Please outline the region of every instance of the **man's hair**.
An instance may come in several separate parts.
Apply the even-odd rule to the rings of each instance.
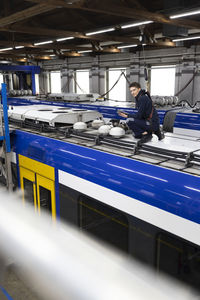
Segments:
[[[129,88],[134,87],[139,88],[137,89],[141,88],[140,84],[137,82],[132,82],[129,86]]]

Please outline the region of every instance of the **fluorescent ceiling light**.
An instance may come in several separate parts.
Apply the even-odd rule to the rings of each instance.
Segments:
[[[144,21],[136,23],[131,23],[123,25],[121,25],[122,30],[123,29],[132,27],[136,27],[142,25],[153,23],[153,21],[149,21],[151,20],[148,21]],[[115,29],[115,27],[111,27],[111,28],[104,29],[97,31],[86,33],[87,36],[97,34],[108,32],[114,31]]]
[[[49,56],[53,57],[57,55],[54,54],[50,54]]]
[[[78,51],[78,53],[85,53],[94,52],[91,50],[85,50],[81,51]]]
[[[24,48],[24,46],[15,46],[15,49],[19,49]]]
[[[170,16],[170,19],[181,18],[182,17],[189,16],[193,15],[200,14],[200,9],[194,11],[188,12],[183,13]]]
[[[144,22],[133,23],[125,25],[121,25],[122,30],[123,29],[132,27],[136,27],[142,25],[153,23],[153,21],[142,21]]]
[[[112,28],[104,29],[101,30],[88,33],[86,33],[87,36],[92,35],[103,33],[108,32],[114,31],[115,29],[113,26]]]
[[[125,48],[137,47],[138,45],[137,44],[133,44],[133,45],[119,46],[116,48],[120,49]]]
[[[34,43],[35,47],[37,45],[49,44],[54,42],[52,41],[48,41],[44,42]]]
[[[0,51],[5,51],[14,49],[11,47],[10,48],[6,48],[0,49]]]
[[[193,37],[181,38],[174,39],[171,41],[175,42],[189,40],[200,39],[200,36],[195,36],[197,37]]]
[[[65,37],[67,38],[62,38],[55,40],[58,42],[68,40],[74,39],[74,37]]]

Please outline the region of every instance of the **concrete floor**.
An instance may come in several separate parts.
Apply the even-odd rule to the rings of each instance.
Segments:
[[[2,281],[1,285],[8,293],[12,298],[14,300],[41,300],[41,298],[38,298],[34,293],[34,292],[29,289],[25,284],[17,275],[12,267],[8,267],[5,272],[4,275],[3,281]],[[0,300],[7,300],[8,298],[4,295],[2,291],[0,289]]]

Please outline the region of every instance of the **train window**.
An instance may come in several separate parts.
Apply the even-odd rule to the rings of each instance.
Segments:
[[[157,238],[157,246],[156,265],[157,269],[165,272],[176,277],[181,280],[191,284],[194,286],[199,288],[200,264],[200,249],[187,242],[183,240],[165,233],[160,233]]]
[[[28,202],[26,203],[34,204],[35,210],[36,208],[36,192],[35,177],[35,173],[25,168],[21,167],[20,168],[20,182],[23,193],[23,201]]]
[[[23,178],[24,192],[24,200],[29,203],[33,205],[34,205],[34,197],[33,182],[25,178]]]
[[[45,210],[49,212],[53,211],[52,210],[51,203],[51,191],[41,186],[39,186],[40,203],[40,206],[41,210]]]
[[[64,185],[60,184],[59,186],[59,190],[60,208],[60,218],[64,221],[66,221],[76,226],[78,226],[78,202],[79,192],[76,191]]]
[[[45,210],[52,213],[52,216],[55,220],[56,216],[56,212],[55,195],[55,188],[54,181],[51,180],[45,177],[38,174],[36,174],[37,192],[37,198],[38,204],[37,202],[38,207],[39,215],[42,209],[42,213]]]
[[[107,205],[106,205],[84,195],[79,196],[79,217],[80,227],[84,230],[90,233],[96,237],[101,239],[126,252],[128,252],[128,239],[129,225],[127,217],[121,212]]]

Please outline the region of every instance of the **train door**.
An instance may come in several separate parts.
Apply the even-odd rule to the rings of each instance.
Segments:
[[[55,185],[54,181],[46,178],[42,176],[37,174],[36,176],[37,188],[37,201],[38,210],[39,214],[42,214],[43,211],[46,211],[51,213],[53,218],[55,218],[56,214],[55,209]]]
[[[23,200],[25,204],[30,203],[34,205],[36,211],[40,214],[44,211],[51,213],[53,219],[57,218],[56,217],[56,210],[55,187],[55,173],[54,168],[44,164],[28,158],[21,155],[19,155],[19,160],[20,180],[21,188],[23,192]]]
[[[35,173],[29,170],[22,167],[20,169],[20,180],[21,188],[23,192],[23,199],[24,203],[28,202],[29,203],[33,205],[34,205],[36,211],[36,190],[35,177]]]

